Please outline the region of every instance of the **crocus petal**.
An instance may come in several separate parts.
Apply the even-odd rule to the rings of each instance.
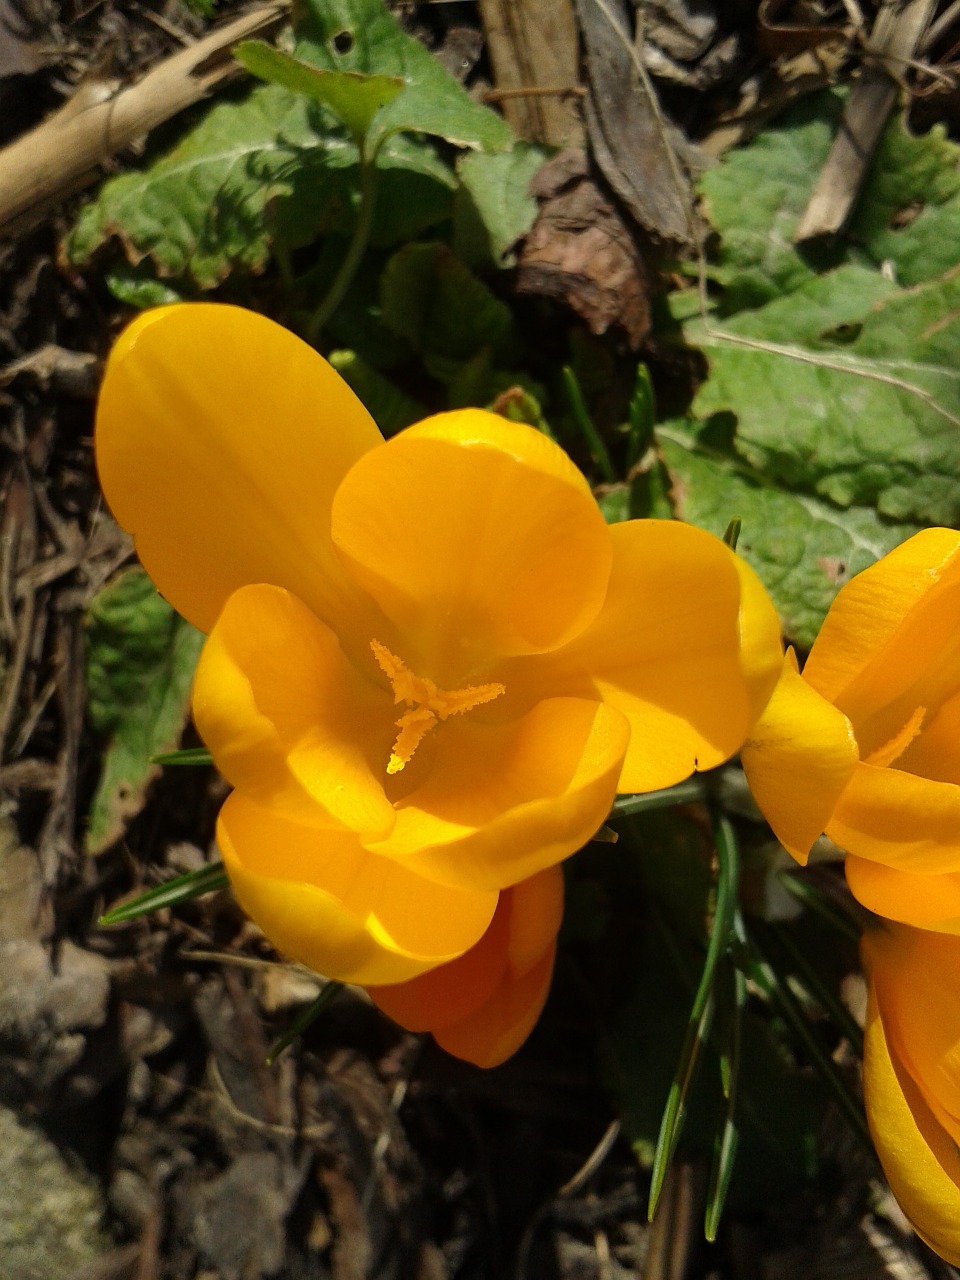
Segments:
[[[368,993],[382,1011],[400,1025],[413,1032],[436,1031],[467,1018],[491,998],[507,972],[510,914],[507,900],[511,890],[502,892],[492,921],[483,937],[465,955],[408,981],[394,985],[368,987]]]
[[[290,588],[328,622],[356,607],[356,593],[333,550],[329,535],[329,512],[334,491],[352,463],[383,440],[370,416],[344,382],[316,352],[284,328],[251,311],[215,304],[189,304],[148,311],[133,322],[118,340],[108,361],[97,412],[96,460],[105,495],[118,522],[133,535],[140,558],[159,589],[179,612],[206,632],[230,594],[241,585],[265,581]]]
[[[960,1010],[956,994],[960,984],[960,938],[903,925],[886,923],[885,927],[867,930],[863,942],[866,967],[876,996],[891,1053],[915,1082],[940,1124],[950,1133],[956,1143],[960,1138]]]
[[[556,948],[552,946],[534,967],[521,977],[501,983],[492,997],[473,1014],[462,1021],[436,1031],[434,1037],[439,1045],[452,1055],[484,1068],[496,1067],[510,1057],[528,1037],[539,1017],[549,993]]]
[[[495,914],[497,892],[449,888],[424,879],[397,862],[370,854],[350,832],[320,830],[290,822],[234,793],[225,802],[218,821],[217,840],[236,898],[280,952],[331,978],[365,985],[401,982],[464,953],[480,939]]]
[[[563,911],[563,875],[559,867],[552,867],[500,894],[497,910],[485,935],[466,955],[409,981],[392,986],[367,988],[374,1002],[389,1016],[409,1030],[440,1033],[450,1029],[460,1049],[457,1055],[484,1066],[503,1060],[521,1044],[538,1014],[537,995],[543,985],[543,971],[548,960],[551,965]],[[538,980],[523,982],[536,969]],[[513,996],[500,988],[514,987]],[[492,1010],[480,1013],[492,1001]]]
[[[884,768],[860,762],[856,767],[825,829],[830,838],[847,852],[903,870],[923,874],[940,874],[960,871],[960,786],[934,781],[892,768]]]
[[[779,627],[773,605],[748,566],[742,564],[722,541],[706,532],[677,521],[636,520],[610,527],[614,558],[607,596],[599,617],[576,640],[556,653],[508,665],[502,677],[507,687],[526,686],[530,697],[547,690],[587,696],[591,691],[622,712],[631,724],[631,738],[617,790],[644,791],[670,786],[699,769],[710,769],[735,753],[776,683],[782,656]],[[748,633],[749,663],[744,663],[741,624]]]
[[[871,911],[885,918],[945,933],[960,934],[960,872],[937,875],[926,875],[901,870],[849,854],[845,861],[847,881],[854,896]]]
[[[871,990],[865,1034],[863,1083],[867,1116],[875,1147],[894,1195],[920,1236],[950,1263],[960,1266],[960,1155],[956,1145],[936,1119],[915,1082],[891,1054],[875,995]]]
[[[415,639],[419,652],[400,655],[408,665],[446,686],[503,655],[553,649],[583,629],[599,611],[607,585],[611,554],[607,529],[585,481],[561,449],[536,430],[479,410],[463,410],[436,416],[405,431],[359,460],[341,483],[333,503],[332,537],[350,571],[403,633]]]
[[[261,584],[241,588],[230,596],[204,646],[195,676],[193,708],[197,728],[226,779],[254,802],[275,807],[280,814],[307,825],[344,826],[365,838],[383,838],[393,829],[395,813],[383,790],[383,767],[394,731],[392,697],[358,673],[342,652],[336,635],[291,593],[279,587]]]
[[[444,883],[500,890],[566,858],[592,837],[609,813],[630,731],[626,719],[615,709],[580,698],[545,699],[517,721],[494,725],[469,716],[447,721],[432,731],[437,750],[425,780],[397,804],[397,820],[391,836],[369,847],[420,873]]]
[[[815,641],[803,672],[808,682],[826,698],[840,706],[859,728],[860,718],[891,702],[907,689],[956,629],[960,598],[960,532],[937,528],[920,532],[853,578],[836,597]]]
[[[781,677],[770,700],[742,748],[741,761],[756,803],[781,843],[801,864],[805,864],[811,847],[826,827],[857,766],[858,750],[851,726],[846,717],[808,685],[798,672],[794,650],[789,650],[784,660]]]

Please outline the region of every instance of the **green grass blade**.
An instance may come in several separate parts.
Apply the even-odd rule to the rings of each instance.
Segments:
[[[172,752],[158,754],[150,757],[150,764],[184,766],[196,766],[211,765],[214,761],[207,748],[197,747],[183,749]]]
[[[661,1121],[653,1162],[647,1217],[653,1219],[667,1172],[681,1134],[686,1114],[686,1099],[697,1070],[703,1045],[709,1032],[714,1007],[714,983],[719,963],[730,944],[736,910],[739,875],[739,855],[732,827],[726,819],[720,819],[716,828],[718,871],[716,901],[704,965],[695,996],[684,1041]]]
[[[726,1105],[723,1121],[717,1135],[708,1191],[705,1218],[705,1238],[712,1243],[716,1237],[734,1166],[739,1137],[735,1117],[742,1043],[742,1025],[747,996],[746,979],[740,970],[731,965],[731,977],[733,992],[733,1005],[728,1025],[728,1041],[721,1053],[721,1076]]]
[[[743,931],[736,961],[760,988],[782,1016],[810,1061],[832,1094],[843,1116],[866,1150],[872,1155],[874,1151],[861,1102],[854,1096],[836,1065],[819,1041],[815,1031],[789,986],[762,952],[755,938]]]
[[[837,1031],[847,1039],[859,1057],[863,1057],[863,1031],[852,1015],[835,993],[829,987],[790,934],[789,930],[774,922],[762,924],[763,934],[771,938],[776,946],[784,953],[795,979],[814,1002],[818,1004]]]
[[[342,983],[329,979],[315,999],[303,1008],[294,1019],[285,1033],[274,1043],[266,1057],[267,1064],[272,1065],[284,1050],[288,1047],[308,1029],[343,987]]]
[[[607,483],[616,483],[618,478],[605,445],[588,413],[576,375],[570,366],[563,366],[562,373],[565,389],[574,419],[587,445],[594,463]]]
[[[652,442],[656,413],[655,399],[651,377],[647,365],[642,362],[638,364],[634,388],[629,402],[628,411],[627,473],[629,473],[639,461]]]
[[[706,798],[707,791],[703,782],[692,779],[669,788],[643,793],[624,795],[615,800],[610,813],[611,818],[623,817],[675,806],[680,804],[697,802]]]
[[[182,875],[153,888],[111,909],[99,918],[99,925],[106,926],[117,924],[164,908],[173,906],[201,895],[227,887],[229,882],[222,863],[217,862],[199,870]]]
[[[806,876],[789,871],[780,871],[776,876],[785,889],[800,902],[849,939],[858,944],[862,930],[853,916],[833,901],[813,884]]]
[[[722,539],[731,549],[735,551],[737,547],[742,528],[742,521],[741,517],[733,517],[728,523],[724,533]]]

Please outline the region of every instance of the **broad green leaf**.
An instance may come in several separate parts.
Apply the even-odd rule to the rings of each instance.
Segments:
[[[506,355],[513,337],[512,313],[445,245],[438,243],[409,244],[394,254],[384,269],[381,286],[382,319],[389,327],[407,339],[416,350],[434,357],[437,375],[453,376],[459,363],[472,357],[485,345]]]
[[[125,823],[141,808],[148,783],[160,771],[150,757],[176,748],[186,720],[191,679],[204,637],[176,614],[160,596],[142,569],[129,569],[99,593],[90,606],[86,620],[86,666],[89,717],[95,729],[107,738],[102,774],[91,807],[85,844],[88,852],[98,853],[122,835]]]
[[[491,153],[469,152],[462,155],[456,167],[460,182],[454,205],[454,248],[460,258],[473,269],[505,268],[514,265],[516,256],[513,250],[517,242],[530,231],[537,214],[537,202],[529,192],[530,183],[550,154],[545,149],[526,142],[517,142],[510,151]]]
[[[492,151],[509,148],[515,137],[501,116],[473,100],[460,84],[418,40],[408,35],[380,0],[305,0],[296,53],[303,60],[324,68],[400,77],[408,86],[378,114],[370,141],[374,146],[379,138],[398,130],[412,130],[440,137],[455,145]]]
[[[872,506],[892,520],[952,525],[960,521],[960,369],[955,361],[960,335],[960,273],[908,290],[893,289],[877,274],[864,290],[871,273],[848,267],[807,284],[790,296],[723,323],[725,331],[783,344],[779,351],[753,349],[727,342],[693,325],[687,334],[708,353],[711,373],[694,402],[693,415],[704,419],[724,410],[737,415],[736,448],[751,466],[783,485],[808,491],[841,506]],[[842,294],[855,276],[847,302]],[[871,295],[878,301],[866,308]]]
[[[954,265],[960,234],[960,147],[948,139],[939,125],[923,136],[910,134],[901,115],[889,123],[847,233],[835,248],[801,254],[792,243],[793,234],[827,156],[843,110],[844,94],[830,91],[802,101],[744,147],[730,151],[701,181],[711,220],[721,237],[716,277],[727,287],[722,306],[726,313],[761,304],[808,281],[818,269],[860,259],[876,267],[887,262],[897,284],[910,285],[932,280]]]
[[[251,40],[240,43],[232,52],[248,71],[265,81],[281,85],[295,93],[305,95],[327,106],[345,124],[358,146],[363,142],[377,113],[403,90],[404,82],[400,78],[363,74],[352,71],[338,71],[315,67],[263,41]]]
[[[106,182],[96,200],[84,208],[66,243],[71,261],[83,263],[111,236],[119,237],[132,263],[149,257],[159,276],[188,277],[202,289],[217,286],[236,266],[256,271],[265,267],[274,243],[289,249],[307,244],[322,234],[348,234],[353,224],[358,193],[358,151],[340,127],[328,126],[320,106],[279,86],[258,86],[242,101],[215,104],[175,145],[140,171],[123,174]],[[381,180],[373,240],[389,245],[418,233],[449,215],[455,178],[429,148],[399,137],[386,144],[380,156]]]
[[[738,550],[759,574],[774,599],[788,639],[809,648],[837,591],[844,583],[915,532],[918,526],[887,523],[871,508],[853,507],[842,510],[816,498],[774,487],[738,463],[704,450],[691,427],[673,422],[657,429],[659,448],[673,482],[674,505],[679,516],[720,536],[731,518],[738,515],[743,521]]]

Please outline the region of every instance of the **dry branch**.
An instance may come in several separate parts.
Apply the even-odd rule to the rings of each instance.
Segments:
[[[0,152],[0,234],[13,233],[43,214],[50,204],[94,180],[100,165],[166,120],[203,98],[233,75],[244,73],[231,56],[231,48],[242,39],[267,32],[282,23],[288,9],[285,0],[280,0],[246,14],[158,64],[136,83],[124,89],[117,80],[86,83],[56,114]]]
[[[836,139],[793,238],[795,243],[840,233],[850,217],[899,91],[899,77],[910,61],[922,38],[935,6],[935,0],[908,0],[903,4],[893,0],[880,9],[865,53],[872,63],[866,67],[847,104]]]

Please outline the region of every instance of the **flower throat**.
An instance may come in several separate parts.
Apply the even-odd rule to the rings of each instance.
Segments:
[[[370,645],[377,663],[389,680],[393,691],[395,704],[405,703],[408,708],[395,723],[399,731],[385,771],[391,775],[401,772],[411,759],[424,737],[438,722],[494,700],[505,693],[505,685],[495,682],[453,690],[440,689],[430,678],[418,676],[408,670],[403,661],[377,640],[371,640]]]

